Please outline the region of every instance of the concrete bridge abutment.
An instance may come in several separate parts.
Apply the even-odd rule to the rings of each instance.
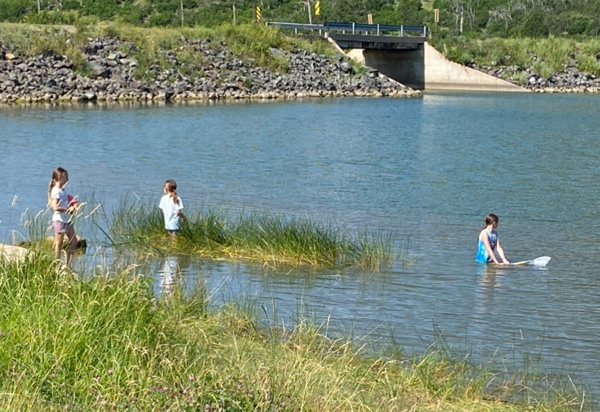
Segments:
[[[352,49],[346,54],[354,60],[358,61],[405,85],[418,90],[488,91],[509,92],[527,92],[527,90],[511,83],[450,61],[429,44],[425,42],[414,50],[376,50]]]

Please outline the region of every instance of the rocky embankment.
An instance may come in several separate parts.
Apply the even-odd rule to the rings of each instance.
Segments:
[[[26,58],[0,41],[0,103],[120,101],[169,101],[237,99],[266,99],[337,96],[383,96],[404,97],[421,96],[420,92],[407,87],[372,70],[362,74],[355,74],[353,66],[343,55],[333,61],[323,56],[302,50],[286,51],[272,49],[271,53],[278,53],[289,62],[289,70],[283,74],[255,64],[250,60],[242,60],[235,56],[225,43],[202,40],[184,40],[187,46],[194,52],[202,54],[202,67],[192,67],[187,63],[178,61],[176,54],[166,50],[160,51],[163,61],[168,61],[167,69],[156,62],[144,70],[144,80],[134,76],[140,63],[135,57],[133,52],[128,54],[121,50],[138,50],[135,44],[114,38],[93,38],[82,50],[87,61],[86,71],[75,70],[75,65],[64,55],[48,53]],[[188,76],[184,73],[198,73]]]
[[[525,76],[526,80],[526,84],[521,86],[533,92],[544,93],[600,93],[600,78],[578,69],[574,60],[561,71],[553,74],[546,79],[532,67],[527,67],[523,69],[519,67],[502,66],[498,67],[483,67],[471,66],[471,68],[481,71],[489,75],[506,80],[516,85],[520,85],[518,81],[513,78],[504,76],[505,72],[512,73],[518,73]]]

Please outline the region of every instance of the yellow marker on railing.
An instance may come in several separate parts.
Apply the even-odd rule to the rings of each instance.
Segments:
[[[315,16],[320,16],[320,1],[316,1],[315,4]]]

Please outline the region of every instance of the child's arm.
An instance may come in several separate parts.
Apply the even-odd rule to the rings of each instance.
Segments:
[[[66,208],[60,207],[60,199],[58,198],[55,198],[51,199],[51,206],[54,211],[61,213],[68,213],[72,214],[78,209],[78,205],[70,205]]]
[[[184,215],[182,211],[183,207],[182,201],[183,200],[179,199],[177,204],[175,210],[176,215],[182,219],[185,220],[187,219],[185,215]]]
[[[483,230],[480,234],[480,239],[484,244],[486,248],[488,255],[490,256],[494,263],[499,264],[499,263],[492,248],[487,235]]]
[[[60,213],[64,213],[68,212],[69,208],[66,208],[60,207],[60,199],[58,198],[55,198],[51,199],[51,205],[53,210]]]
[[[510,263],[507,258],[506,258],[502,247],[501,246],[499,239],[497,242],[497,248],[499,256],[502,258],[504,264],[508,264]]]

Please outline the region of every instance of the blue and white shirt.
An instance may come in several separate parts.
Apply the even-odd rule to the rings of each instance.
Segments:
[[[484,242],[479,238],[478,246],[478,250],[476,258],[476,262],[486,263],[494,261],[489,254],[486,247]],[[496,230],[489,231],[485,229],[481,232],[486,234],[492,250],[495,250],[498,239],[498,236]]]

